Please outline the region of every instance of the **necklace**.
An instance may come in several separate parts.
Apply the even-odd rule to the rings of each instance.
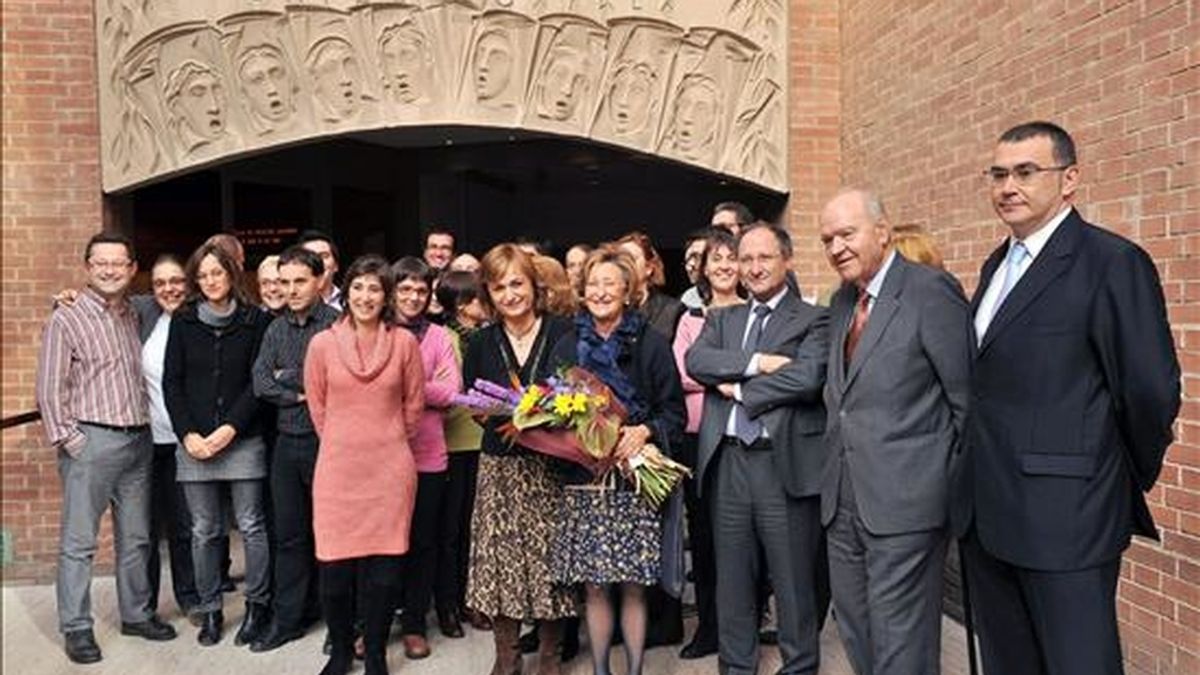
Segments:
[[[536,337],[541,321],[540,317],[535,319],[528,329],[519,334],[510,330],[507,325],[504,325],[504,331],[511,341],[516,345],[525,345],[532,341],[533,338]]]

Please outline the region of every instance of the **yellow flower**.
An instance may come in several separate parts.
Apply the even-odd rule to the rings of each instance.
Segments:
[[[531,385],[523,394],[517,406],[517,411],[523,414],[528,412],[536,406],[542,395],[540,388],[535,385]]]
[[[584,413],[587,411],[588,395],[581,392],[577,392],[571,396],[571,411],[576,412]]]
[[[564,417],[568,417],[572,409],[572,395],[560,393],[556,395],[553,400],[553,409],[555,414]]]

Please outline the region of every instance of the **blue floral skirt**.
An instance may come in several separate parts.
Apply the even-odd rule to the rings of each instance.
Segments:
[[[592,486],[569,486],[564,491],[564,507],[561,521],[551,548],[550,563],[551,575],[555,582],[566,585],[585,583],[599,584],[634,583],[650,586],[659,583],[661,572],[661,525],[659,513],[634,492],[617,488],[599,488]]]

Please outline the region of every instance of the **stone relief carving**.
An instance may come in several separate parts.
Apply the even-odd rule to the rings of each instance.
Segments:
[[[678,0],[188,0],[97,0],[96,9],[105,190],[121,190],[194,166],[296,140],[398,125],[468,125],[511,126],[588,138],[655,154],[778,189],[786,188],[786,4],[781,0],[714,0],[687,4]]]
[[[517,123],[523,101],[532,47],[534,22],[526,16],[506,11],[488,11],[481,15],[477,23],[466,74],[462,82],[462,110],[493,123]]]
[[[561,15],[543,17],[539,30],[533,80],[526,109],[526,126],[567,133],[581,133],[594,108],[595,95],[602,72],[607,30],[599,24],[572,16]]]
[[[222,21],[223,37],[237,86],[240,101],[253,133],[259,136],[282,135],[294,130],[298,124],[298,109],[302,93],[297,70],[289,53],[290,49],[285,39],[285,18],[282,14],[263,12],[235,15]]]
[[[614,22],[610,33],[609,52],[609,64],[602,90],[602,101],[592,132],[593,137],[645,150],[650,148],[657,132],[657,123],[661,114],[672,60],[683,32],[669,24],[636,20]]]

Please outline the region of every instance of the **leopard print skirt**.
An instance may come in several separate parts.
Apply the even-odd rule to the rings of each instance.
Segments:
[[[577,612],[575,590],[554,584],[549,563],[551,545],[560,524],[563,504],[563,488],[546,458],[534,455],[495,456],[484,454],[480,457],[476,500],[472,516],[470,558],[466,600],[466,606],[489,615],[525,620],[555,619],[574,616]]]

